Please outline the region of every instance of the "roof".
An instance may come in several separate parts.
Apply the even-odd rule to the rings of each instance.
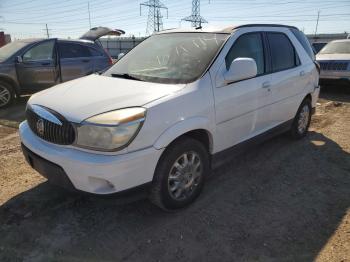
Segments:
[[[31,43],[38,42],[43,40],[45,39],[39,38],[30,38],[26,39],[19,39],[14,41],[18,42],[27,43]]]
[[[185,28],[187,29],[181,28],[176,28],[172,29],[164,30],[158,33],[159,34],[172,33],[182,33],[193,32],[214,33],[221,33],[230,34],[235,30],[240,29],[238,28],[255,27],[281,27],[293,29],[297,29],[298,30],[299,29],[293,26],[277,24],[246,24],[244,25],[235,26],[223,27],[215,27],[195,28]]]
[[[72,42],[77,42],[84,43],[93,44],[94,42],[90,40],[80,39],[61,39],[61,38],[57,40],[61,41]]]
[[[15,41],[19,42],[26,43],[28,44],[42,41],[54,39],[56,39],[58,38],[52,38],[48,39],[42,38],[30,38],[28,39],[20,39]],[[75,42],[85,43],[92,44],[95,42],[88,40],[78,39],[58,39],[58,40],[62,41]]]

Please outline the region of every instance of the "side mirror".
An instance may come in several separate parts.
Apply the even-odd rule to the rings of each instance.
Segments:
[[[19,63],[23,63],[23,58],[21,56],[17,56],[16,58],[16,62]]]
[[[117,57],[117,60],[120,60],[124,55],[125,57],[125,53],[119,53]]]
[[[226,84],[227,84],[255,77],[257,74],[257,66],[255,60],[251,58],[236,58],[232,63],[229,69],[224,75],[224,79]]]

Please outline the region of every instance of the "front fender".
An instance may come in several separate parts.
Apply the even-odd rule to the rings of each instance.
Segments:
[[[210,122],[208,118],[204,117],[190,117],[192,118],[185,119],[176,123],[164,131],[158,138],[155,142],[153,146],[157,149],[161,149],[164,148],[177,138],[186,133],[195,130],[201,129],[207,131],[209,135],[209,140],[212,141],[210,129]]]
[[[16,94],[17,95],[21,94],[20,93],[20,88],[16,80],[9,76],[10,75],[0,73],[0,80],[2,80],[6,82],[12,86],[13,87]]]

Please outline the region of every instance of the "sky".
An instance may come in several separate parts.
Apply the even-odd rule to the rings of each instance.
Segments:
[[[129,0],[19,0],[0,0],[0,28],[11,35],[13,39],[39,37],[47,37],[46,23],[50,37],[69,38],[77,38],[90,29],[88,4],[90,8],[91,26],[104,26],[126,30],[126,35],[145,36],[148,16],[148,7],[142,6],[140,11],[140,4],[149,0],[134,1]],[[238,25],[250,23],[278,23],[296,26],[308,34],[315,33],[318,11],[320,14],[317,33],[337,33],[350,32],[350,0],[272,0],[268,1],[256,0],[201,0],[201,14],[209,23],[202,26],[221,26]],[[161,1],[168,9],[168,17],[166,10],[162,9],[163,28],[190,27],[190,23],[180,20],[191,14],[192,0],[163,0]]]

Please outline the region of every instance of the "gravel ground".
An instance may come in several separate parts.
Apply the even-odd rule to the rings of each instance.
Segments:
[[[188,208],[175,213],[164,213],[137,194],[119,197],[101,198],[71,193],[50,185],[26,164],[20,149],[17,129],[0,126],[0,261],[350,261],[350,94],[325,94],[319,104],[308,136],[302,140],[294,141],[283,135],[273,139],[238,157],[214,171],[198,201]]]

